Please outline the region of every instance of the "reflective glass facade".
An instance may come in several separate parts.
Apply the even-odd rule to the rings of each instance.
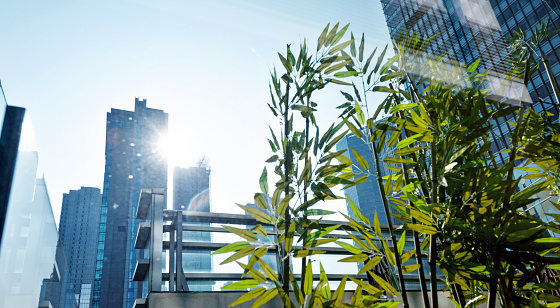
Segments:
[[[203,166],[184,168],[175,167],[173,174],[173,209],[178,210],[184,210],[202,212],[210,212],[210,169]],[[186,250],[183,254],[183,269],[187,276],[191,273],[204,272],[212,272],[212,256],[210,256],[211,251],[198,251]],[[208,243],[212,242],[212,234],[209,232],[186,231],[183,235],[184,240],[190,242],[204,242]],[[212,291],[213,282],[192,281],[188,283],[189,291]],[[201,223],[197,225],[211,226],[209,224]]]
[[[369,220],[373,222],[375,211],[377,213],[380,223],[386,225],[387,221],[380,191],[375,172],[375,165],[373,161],[373,155],[371,147],[361,139],[352,134],[347,134],[336,146],[337,150],[348,150],[343,154],[348,157],[354,162],[353,171],[356,175],[355,179],[368,174],[367,171],[360,169],[357,161],[352,152],[351,147],[366,159],[372,173],[366,181],[360,184],[343,190],[353,202],[358,207],[362,210]],[[386,147],[379,153],[380,165],[380,171],[382,178],[393,172],[384,167],[383,158],[391,156],[395,149]],[[354,215],[347,200],[347,212],[352,216]],[[391,221],[395,224],[401,224],[395,218]]]
[[[132,279],[137,258],[134,246],[137,228],[136,211],[141,188],[163,188],[167,191],[167,159],[162,150],[162,142],[167,137],[168,123],[168,115],[163,111],[146,107],[146,101],[136,98],[134,111],[112,109],[107,115],[106,149],[105,154],[106,160],[97,250],[95,279],[93,290],[93,307],[132,307],[135,299],[141,296],[141,282],[135,283]]]
[[[78,190],[72,190],[64,194],[63,197],[59,229],[60,238],[69,264],[69,271],[74,284],[73,292],[79,299],[80,303],[80,307],[90,307],[91,297],[91,288],[94,278],[100,215],[101,215],[101,193],[100,188],[82,187]],[[86,290],[81,290],[84,286]],[[90,292],[84,292],[88,289]]]

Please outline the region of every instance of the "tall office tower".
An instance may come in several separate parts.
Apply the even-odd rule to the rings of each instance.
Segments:
[[[375,212],[377,212],[379,220],[382,225],[387,225],[387,221],[380,191],[376,176],[372,175],[364,182],[360,184],[343,190],[358,208],[359,207],[369,220],[373,222]],[[356,175],[356,179],[366,174],[365,171],[358,167],[359,165],[352,152],[351,148],[364,157],[368,163],[373,174],[374,171],[373,155],[370,148],[362,139],[357,137],[353,134],[348,134],[337,143],[336,147],[338,151],[346,149],[344,155],[348,157],[354,162],[353,171]],[[393,172],[383,167],[383,158],[392,155],[396,148],[391,148],[385,147],[383,151],[379,153],[381,169],[380,172],[383,177]],[[347,200],[347,211],[350,216],[354,216],[349,203]],[[393,224],[402,224],[393,218]]]
[[[205,212],[210,212],[210,169],[201,161],[198,166],[194,167],[186,168],[175,167],[173,174],[173,209],[178,210]],[[212,272],[212,258],[209,251],[205,252],[187,250],[183,252],[183,268],[185,273]],[[212,242],[211,232],[187,231],[183,237],[186,241],[193,242]],[[188,283],[190,291],[211,291],[215,282],[194,281]],[[198,225],[209,226],[206,222]]]
[[[534,74],[525,90],[520,81],[511,83],[505,80],[504,74],[509,68],[503,64],[508,60],[506,37],[513,37],[513,31],[519,31],[519,26],[531,36],[532,29],[545,19],[551,19],[550,31],[560,29],[560,20],[557,0],[472,0],[381,0],[390,35],[394,40],[401,32],[411,31],[427,36],[436,35],[427,49],[427,54],[433,56],[449,52],[447,59],[449,63],[473,63],[477,58],[481,60],[478,71],[488,73],[488,81],[486,85],[499,99],[510,98],[531,102],[534,110],[540,113],[547,111],[553,113],[552,122],[558,119],[558,103],[553,100],[552,91],[544,67],[541,62],[538,72]],[[550,62],[552,72],[558,80],[560,76],[560,67],[559,60],[560,34],[556,33],[550,36],[542,46],[542,51]],[[496,123],[499,135],[510,135],[508,126],[505,121]],[[503,148],[507,146],[498,140],[497,146]],[[541,60],[540,55],[534,55],[534,59]]]
[[[97,248],[97,242],[99,231],[99,226],[101,211],[101,200],[102,196],[99,188],[86,187],[82,187],[78,190],[71,190],[67,193],[63,194],[63,198],[59,226],[59,234],[62,245],[68,264],[68,268],[73,284],[73,292],[79,299],[80,307],[90,307],[92,296],[92,288],[94,280]]]
[[[162,141],[166,139],[168,128],[168,114],[163,111],[146,107],[146,100],[136,98],[134,111],[112,109],[107,115],[105,156],[106,160],[97,253],[96,269],[93,292],[93,307],[132,307],[136,298],[141,296],[143,286],[141,282],[133,282],[133,275],[138,257],[134,247],[138,223],[136,219],[136,213],[141,188],[164,188],[164,202],[166,202],[167,181],[167,158],[162,147]]]

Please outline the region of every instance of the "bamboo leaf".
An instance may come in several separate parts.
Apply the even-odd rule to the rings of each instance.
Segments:
[[[275,271],[264,261],[260,259],[257,262],[263,271],[266,276],[271,280],[274,281],[278,281],[278,277]]]
[[[371,270],[381,261],[381,257],[377,256],[370,259],[370,260],[366,262],[364,266],[362,267],[358,273],[358,275],[360,275],[366,272]]]
[[[414,271],[420,268],[421,265],[419,264],[416,264],[412,265],[405,265],[402,267],[403,271],[403,274],[406,274]]]
[[[344,27],[335,35],[330,43],[332,45],[333,45],[337,44],[344,35],[349,26],[349,24],[348,24]]]
[[[237,260],[241,258],[249,255],[255,251],[256,249],[253,247],[247,247],[240,250],[233,254],[225,260],[220,263],[220,265],[226,264]]]
[[[386,52],[388,45],[386,45],[380,56],[379,56],[376,64],[373,70],[376,74],[382,62]]]
[[[406,226],[412,230],[416,231],[423,234],[429,234],[427,235],[435,234],[437,233],[437,229],[433,227],[429,226],[422,225],[418,224],[407,224]]]
[[[244,294],[238,298],[228,306],[234,306],[249,301],[256,298],[263,293],[264,293],[265,289],[266,288],[259,288],[252,290]]]
[[[361,254],[362,252],[363,251],[359,248],[355,246],[345,242],[339,241],[335,241],[336,245],[337,244],[351,253],[356,255],[357,254]]]
[[[350,60],[348,60],[343,62],[335,64],[327,68],[324,72],[325,74],[329,74],[333,72],[337,71],[344,67],[349,63],[352,61]],[[338,77],[337,75],[336,77]]]
[[[334,77],[340,78],[344,78],[352,76],[358,76],[359,74],[359,72],[355,71],[344,71],[342,72],[336,72],[334,75]]]
[[[382,288],[388,292],[393,295],[397,295],[397,291],[386,281],[377,275],[373,273],[370,272],[370,273],[373,278]]]
[[[333,55],[342,50],[352,43],[354,41],[352,38],[351,40],[341,43],[338,45],[332,48],[328,53],[329,55]]]
[[[254,196],[254,200],[255,202],[261,209],[266,210],[268,207],[267,202],[264,196],[260,193],[256,193]]]
[[[254,233],[250,231],[245,229],[241,229],[229,226],[223,225],[222,226],[222,227],[230,232],[235,234],[252,242],[257,241],[257,237]]]
[[[262,192],[266,195],[268,194],[268,189],[267,174],[267,170],[265,166],[259,180],[259,184]]]
[[[359,51],[358,58],[360,62],[363,61],[364,46],[364,42],[365,38],[363,33],[362,36],[362,37],[359,47]]]
[[[346,274],[341,281],[338,287],[334,293],[332,298],[334,301],[334,307],[339,307],[340,304],[343,298],[345,289],[346,282],[348,278]]]
[[[272,288],[268,290],[257,299],[250,308],[254,308],[259,307],[266,303],[275,297],[278,293],[278,289],[276,288]]]
[[[360,254],[359,254],[348,257],[338,260],[338,262],[362,262],[368,259],[368,255],[364,253]]]
[[[354,156],[358,162],[361,167],[365,170],[369,170],[369,165],[365,159],[361,154],[356,151],[355,151],[353,147],[350,147]]]
[[[257,280],[253,279],[246,279],[223,286],[221,289],[232,290],[239,290],[248,289],[256,287],[259,283]]]
[[[243,241],[239,241],[237,242],[231,243],[217,250],[210,254],[210,255],[214,255],[219,254],[226,253],[239,250],[247,247],[251,245],[247,242]]]
[[[258,221],[268,224],[270,224],[272,220],[270,216],[259,210],[251,207],[238,204],[237,205],[248,213]]]
[[[402,255],[405,243],[405,240],[406,230],[404,230],[397,244],[397,250],[400,256],[401,255]]]
[[[310,295],[312,291],[313,287],[313,275],[312,271],[311,260],[308,260],[308,261],[305,274],[305,279],[303,289],[304,294],[306,295]]]
[[[318,39],[317,50],[318,51],[323,45],[324,47],[325,40],[328,32],[329,26],[331,24],[327,24],[327,25],[322,32]]]

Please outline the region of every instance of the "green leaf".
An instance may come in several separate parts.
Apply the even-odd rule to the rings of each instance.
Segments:
[[[378,237],[383,237],[379,220],[378,215],[376,210],[374,213],[374,231]]]
[[[416,152],[426,149],[428,148],[424,146],[425,147],[413,147],[401,149],[394,152],[394,155],[397,156],[402,156],[409,155]]]
[[[351,62],[351,60],[348,60],[343,62],[335,64],[327,68],[324,72],[325,74],[329,74],[331,73],[339,70],[346,66],[347,64]]]
[[[405,72],[391,72],[382,76],[381,75],[380,81],[382,82],[396,78],[401,77],[407,73]]]
[[[365,170],[369,170],[369,165],[366,160],[363,156],[353,149],[353,147],[350,147],[354,156],[358,162],[361,167]]]
[[[405,240],[406,230],[404,230],[397,244],[398,251],[399,255],[402,255],[405,243]]]
[[[272,220],[270,216],[259,210],[251,207],[238,204],[237,205],[248,213],[258,221],[268,224],[270,224]]]
[[[383,162],[387,163],[388,164],[399,164],[410,163],[414,163],[414,161],[410,159],[398,158],[392,157],[388,157],[384,159],[383,158]]]
[[[374,72],[378,73],[377,72],[382,62],[386,52],[388,45],[386,45],[380,56],[379,56],[376,64],[373,71]]]
[[[260,236],[265,237],[267,236],[267,232],[265,228],[260,224],[258,224],[258,225],[252,228],[251,227],[251,231],[255,232],[256,234]]]
[[[377,256],[370,259],[370,260],[366,262],[364,266],[362,267],[358,273],[358,275],[360,275],[372,269],[381,261],[381,257]]]
[[[380,74],[385,74],[387,71],[399,57],[401,54],[402,53],[397,53],[384,64],[379,71]]]
[[[328,53],[330,55],[336,54],[338,52],[342,50],[351,44],[354,40],[352,38],[351,40],[344,42],[332,48]]]
[[[368,260],[368,255],[364,253],[360,254],[359,254],[348,257],[338,260],[338,262],[363,262],[366,260]]]
[[[403,274],[406,274],[414,271],[420,268],[420,264],[415,264],[413,265],[405,265],[402,267],[403,271]]]
[[[390,113],[395,113],[398,111],[412,108],[418,106],[418,104],[416,103],[409,103],[407,104],[399,104],[394,106],[390,109]],[[393,90],[392,90],[395,94],[397,92]]]
[[[328,300],[329,299],[331,298],[331,292],[330,287],[328,282],[328,278],[321,263],[319,263],[320,265],[320,280],[324,285],[322,289],[321,287],[321,294],[323,298]]]
[[[334,304],[333,307],[339,307],[340,304],[343,298],[345,289],[346,282],[348,278],[346,274],[341,281],[338,287],[334,293],[332,299],[334,300]]]
[[[349,24],[348,24],[340,30],[333,38],[330,44],[333,45],[337,44],[344,35],[349,26]]]
[[[372,92],[379,92],[392,93],[396,93],[398,92],[386,86],[376,86],[372,88]]]
[[[276,207],[276,211],[282,218],[285,214],[285,212],[289,205],[289,203],[292,197],[293,197],[293,193],[290,193],[290,194],[281,200],[277,208]]]
[[[356,57],[356,51],[355,40],[353,35],[351,32],[351,38],[352,42],[350,46],[350,51],[352,55],[352,57]]]
[[[305,279],[303,289],[304,294],[306,295],[310,295],[312,291],[313,285],[313,276],[312,269],[311,260],[308,260],[308,262],[305,273]]]
[[[306,257],[311,255],[320,254],[324,254],[325,252],[326,251],[316,250],[309,250],[305,249],[303,250],[295,250],[293,256],[295,258],[301,258]]]
[[[328,32],[329,26],[331,24],[327,24],[327,25],[322,32],[318,39],[318,41],[317,50],[319,50],[323,45],[324,47],[325,40]]]
[[[249,255],[255,251],[256,249],[253,247],[249,246],[240,250],[233,254],[225,260],[220,263],[220,265],[226,264],[237,260],[241,258]]]
[[[312,209],[304,212],[305,215],[308,216],[321,216],[334,214],[337,212],[325,210],[319,209]]]
[[[397,149],[401,149],[415,142],[420,139],[424,135],[422,134],[416,134],[414,135],[409,137],[402,140],[396,145]]]
[[[467,70],[469,73],[473,73],[475,71],[479,64],[481,59],[480,58],[478,59],[468,66]]]
[[[223,286],[221,289],[232,290],[239,290],[248,289],[256,287],[259,283],[257,280],[253,279],[246,279]]]
[[[255,193],[254,198],[255,203],[262,209],[265,210],[268,208],[267,201],[266,202],[264,195],[260,193]]]
[[[370,274],[377,283],[385,290],[393,295],[397,295],[397,291],[386,281],[377,275],[371,272],[370,273]]]
[[[352,76],[358,76],[359,74],[359,72],[355,71],[345,71],[343,72],[336,72],[334,75],[334,77],[340,78],[344,78]]]
[[[259,307],[261,306],[275,297],[278,293],[278,289],[277,288],[274,288],[267,290],[264,294],[257,299],[250,308],[254,308]]]
[[[270,280],[274,281],[278,281],[278,277],[275,271],[264,261],[260,259],[257,261],[259,265],[264,273]]]
[[[364,125],[366,121],[365,116],[360,106],[356,100],[355,102],[355,106],[356,114],[358,118],[360,124],[363,125]]]
[[[239,250],[247,247],[251,245],[247,242],[243,241],[239,241],[237,242],[231,243],[217,250],[210,254],[210,255],[214,255],[219,254],[226,253]]]
[[[361,254],[362,252],[363,251],[359,248],[355,246],[345,242],[339,241],[335,241],[336,245],[337,244],[351,253],[356,255],[357,254]]]
[[[241,296],[236,300],[229,305],[230,307],[233,306],[249,301],[257,297],[262,294],[265,290],[265,288],[257,288],[246,293]]]
[[[241,229],[229,226],[223,225],[222,226],[222,227],[230,232],[235,234],[252,242],[257,241],[257,237],[254,233],[250,231],[245,229]]]
[[[268,160],[267,158],[266,162],[270,163],[274,162],[278,160],[278,155],[275,155],[271,156]]]
[[[362,134],[360,130],[353,125],[350,121],[346,119],[345,122],[348,127],[357,138],[361,138],[362,136]]]
[[[296,224],[294,223],[290,224],[287,234],[286,232],[285,241],[285,248],[286,252],[290,252],[292,249],[292,245],[295,232]]]
[[[359,46],[359,51],[358,58],[360,62],[363,61],[364,45],[365,37],[364,39],[364,34],[362,34],[362,38]]]
[[[278,53],[278,55],[283,65],[288,73],[288,74],[292,72],[292,67],[287,59],[282,56],[282,54]]]
[[[262,192],[266,195],[268,195],[268,188],[267,175],[267,171],[266,167],[264,167],[261,175],[259,180],[259,184]]]
[[[427,235],[435,234],[437,233],[437,229],[433,227],[429,226],[422,225],[418,224],[407,224],[406,226],[411,229],[415,231],[419,232],[423,234],[429,234]]]

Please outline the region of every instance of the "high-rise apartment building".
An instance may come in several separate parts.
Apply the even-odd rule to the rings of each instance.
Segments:
[[[97,248],[97,242],[99,231],[99,226],[101,211],[101,200],[102,196],[99,188],[86,187],[82,187],[78,190],[71,190],[67,193],[63,194],[63,198],[59,226],[59,233],[60,239],[68,265],[68,270],[73,283],[73,292],[79,299],[79,307],[90,307],[92,298],[92,289],[94,280]]]
[[[178,210],[204,212],[210,212],[210,169],[202,163],[199,166],[187,168],[174,167],[173,176],[173,209]],[[183,252],[183,269],[185,273],[208,272],[212,272],[212,258],[209,251],[193,251],[187,250]],[[188,231],[184,234],[183,239],[190,242],[212,242],[211,232]],[[189,290],[194,291],[211,291],[215,282],[197,281],[188,282]],[[206,223],[200,223],[200,225],[210,225]]]
[[[138,226],[136,212],[141,188],[163,188],[166,195],[167,187],[167,158],[161,143],[166,139],[168,130],[168,114],[160,110],[147,108],[146,101],[136,98],[134,111],[112,109],[107,115],[105,156],[106,160],[96,262],[96,268],[93,292],[93,307],[131,307],[137,297],[141,297],[142,282],[133,282],[133,275],[138,257],[134,248],[135,238]]]

